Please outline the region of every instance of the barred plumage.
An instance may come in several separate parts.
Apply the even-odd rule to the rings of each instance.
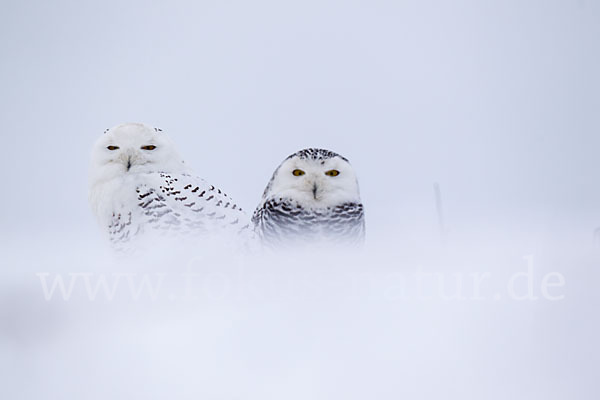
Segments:
[[[252,220],[256,232],[264,244],[273,247],[296,243],[317,242],[352,244],[363,243],[365,230],[363,206],[360,201],[357,181],[353,170],[346,158],[329,150],[308,148],[288,156],[275,171],[264,192],[262,200],[254,213]]]
[[[199,178],[187,173],[179,173],[152,172],[137,175],[137,182],[130,186],[122,192],[122,207],[114,206],[108,227],[109,239],[115,246],[122,247],[136,236],[153,231],[162,235],[176,235],[191,236],[214,233],[219,230],[227,230],[242,233],[250,228],[248,218],[239,206],[221,190]]]
[[[151,235],[169,236],[179,238],[188,236],[209,235],[213,237],[225,234],[241,241],[250,240],[252,234],[248,217],[232,199],[218,188],[191,174],[175,150],[174,146],[161,130],[140,124],[123,124],[107,131],[96,144],[93,154],[90,199],[94,211],[101,225],[106,227],[110,241],[117,249],[128,249],[134,239]]]

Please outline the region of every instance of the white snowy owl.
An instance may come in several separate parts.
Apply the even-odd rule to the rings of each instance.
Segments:
[[[346,158],[329,150],[309,148],[293,154],[284,160],[274,173],[264,192],[261,202],[255,211],[252,218],[255,230],[262,242],[270,247],[298,242],[303,243],[310,242],[350,244],[359,244],[363,242],[365,229],[363,206],[360,199],[358,183],[354,170]]]
[[[136,123],[126,123],[107,130],[94,145],[91,162],[90,187],[90,201],[92,209],[103,228],[107,231],[110,241],[117,249],[126,249],[131,246],[131,242],[142,237],[174,237],[229,234],[233,237],[247,237],[250,233],[248,217],[233,200],[222,191],[192,174],[176,150],[172,141],[159,129]]]

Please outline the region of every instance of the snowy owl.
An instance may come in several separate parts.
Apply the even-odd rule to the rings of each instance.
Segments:
[[[202,234],[216,235],[225,234],[238,238],[250,235],[249,219],[237,204],[224,192],[192,174],[178,153],[173,143],[162,130],[137,123],[126,123],[107,130],[95,143],[92,154],[90,177],[90,203],[93,211],[102,227],[107,231],[110,242],[118,249],[128,249],[134,239],[146,237],[181,237]]]
[[[255,231],[263,243],[270,247],[294,243],[323,243],[358,244],[363,242],[365,229],[363,207],[361,203],[357,179],[352,167],[346,158],[329,150],[309,148],[293,154],[286,158],[275,171],[263,194],[262,200],[252,216]]]

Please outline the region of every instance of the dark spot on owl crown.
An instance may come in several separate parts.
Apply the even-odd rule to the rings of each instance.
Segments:
[[[299,151],[291,155],[287,159],[295,157],[299,157],[301,159],[321,160],[323,164],[325,160],[333,158],[338,157],[347,162],[348,162],[348,159],[334,152],[324,149],[312,148],[308,148]]]

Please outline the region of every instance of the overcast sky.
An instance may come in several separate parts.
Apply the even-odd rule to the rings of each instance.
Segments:
[[[459,229],[483,218],[518,219],[529,229],[543,229],[542,225],[556,219],[589,221],[580,228],[587,230],[600,223],[600,162],[597,156],[600,145],[600,45],[600,4],[592,1],[316,1],[172,1],[166,2],[4,1],[0,15],[2,155],[0,161],[4,174],[0,213],[3,230],[55,229],[59,221],[62,229],[94,228],[86,200],[88,160],[92,143],[107,128],[128,120],[159,126],[170,134],[200,176],[222,187],[248,210],[253,210],[272,171],[287,154],[309,146],[325,147],[347,156],[357,169],[371,227],[436,229],[432,183],[440,182],[448,223]]]

